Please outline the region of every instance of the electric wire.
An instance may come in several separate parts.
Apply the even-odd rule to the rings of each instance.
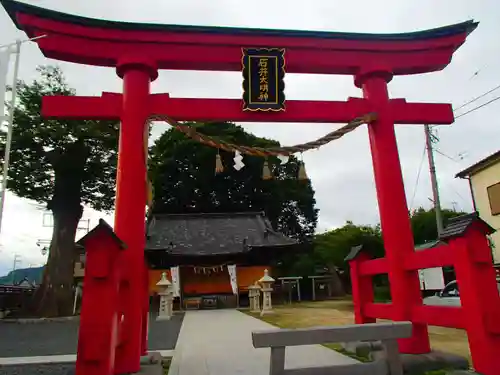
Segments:
[[[414,200],[416,196],[416,193],[418,189],[418,187],[420,176],[422,170],[423,164],[425,158],[426,150],[426,145],[424,145],[424,146],[420,163],[416,179],[412,198],[410,202],[409,210],[411,211],[413,207]]]
[[[490,104],[498,100],[500,100],[500,96],[498,96],[483,104],[473,108],[470,110],[455,116],[455,120],[468,114],[473,112]]]
[[[454,109],[454,113],[455,112],[464,107],[476,101],[493,92],[500,88],[500,84],[492,89],[470,100],[465,103]]]
[[[434,151],[442,156],[446,157],[448,159],[457,163],[459,163],[458,161],[448,155],[444,153],[438,149],[434,148]]]

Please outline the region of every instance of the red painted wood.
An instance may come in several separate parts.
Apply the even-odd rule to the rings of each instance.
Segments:
[[[50,36],[37,41],[45,56],[61,60],[92,65],[107,66],[115,66],[119,59],[128,54],[138,54],[155,59],[161,69],[241,71],[241,46],[286,48],[287,73],[355,74],[365,70],[370,70],[374,61],[396,75],[417,74],[440,70],[448,65],[454,52],[465,40],[466,34],[424,40],[404,41],[377,41],[287,37],[279,36],[256,36],[150,31],[130,31],[107,29],[77,25],[41,18],[35,15],[19,13],[17,19],[20,26],[32,37],[46,34]]]
[[[409,256],[405,261],[405,269],[410,270],[415,270],[429,268],[449,266],[453,266],[455,259],[454,249],[447,245],[443,245],[438,247],[429,249],[416,251]]]
[[[123,99],[121,94],[117,95],[104,95],[100,97],[66,96],[46,96],[42,98],[42,117],[53,118],[80,119],[84,118],[90,120],[119,120],[121,116],[123,103]]]
[[[375,318],[379,319],[398,320],[394,318],[394,305],[390,303],[369,303],[365,305],[363,310],[366,316],[376,319]]]
[[[114,353],[117,342],[117,318],[119,271],[117,264],[120,251],[120,247],[111,235],[102,230],[96,233],[85,242],[86,259],[86,268],[84,278],[85,292],[82,301],[77,352],[76,369],[76,375],[112,375],[114,371]]]
[[[147,262],[144,262],[143,279],[144,284],[143,287],[144,289],[142,299],[143,299],[142,320],[141,355],[143,356],[147,355],[148,351],[148,338],[149,322],[150,300],[149,286],[150,282],[149,277],[149,270]]]
[[[389,266],[386,258],[379,258],[377,259],[369,260],[361,263],[359,266],[359,272],[361,276],[373,276],[381,274],[387,274],[389,270]]]
[[[372,281],[370,277],[363,277],[360,271],[360,266],[370,259],[366,254],[360,254],[357,258],[349,262],[352,287],[352,295],[354,308],[355,324],[373,323],[377,322],[375,318],[367,315],[364,310],[367,304],[373,303],[374,299],[374,290]]]
[[[466,232],[464,237],[450,240],[450,245],[454,250],[456,258],[455,271],[460,292],[460,297],[463,310],[465,327],[467,331],[470,349],[475,371],[481,374],[488,375],[500,374],[500,361],[498,361],[498,353],[500,353],[500,333],[489,324],[494,316],[497,320],[500,315],[500,299],[495,278],[495,273],[491,256],[491,251],[487,238],[478,227],[473,227]],[[482,262],[484,257],[489,258],[490,262]]]
[[[114,228],[117,234],[128,246],[123,255],[123,267],[122,274],[124,278],[120,292],[120,297],[124,311],[122,343],[117,349],[115,370],[117,374],[133,373],[140,371],[140,358],[142,351],[142,339],[144,300],[146,292],[144,286],[144,266],[146,189],[146,169],[143,138],[144,134],[144,129],[148,115],[148,104],[150,85],[149,67],[139,68],[132,65],[129,70],[125,67],[120,67],[124,74],[123,112],[121,117],[115,210],[115,223]]]
[[[393,41],[369,40],[361,36],[357,39],[350,39],[311,37],[292,37],[281,35],[270,36],[266,35],[251,35],[220,33],[186,32],[178,31],[126,30],[114,28],[101,28],[52,20],[25,13],[19,13],[17,17],[18,22],[26,28],[50,31],[56,33],[76,36],[87,39],[109,40],[116,42],[147,42],[156,43],[208,45],[224,45],[240,47],[244,45],[267,48],[274,46],[284,48],[302,48],[373,51],[384,52],[440,49],[450,47],[458,48],[465,41],[466,35],[454,35],[423,40]]]
[[[167,94],[152,94],[150,98],[150,103],[149,107],[152,114],[164,114],[179,121],[221,121],[250,122],[343,123],[376,110],[363,98],[351,98],[347,101],[310,101],[290,100],[286,102],[286,112],[260,112],[242,111],[242,101],[238,99],[214,99],[172,98]],[[105,93],[100,97],[82,97],[52,96],[44,97],[42,103],[42,116],[51,117],[74,119],[102,119],[115,120],[119,119],[122,109],[122,100],[120,94]],[[453,123],[453,113],[450,104],[426,103],[408,103],[403,99],[391,99],[390,104],[395,121],[399,124],[418,124],[422,123],[449,124]]]
[[[412,313],[412,321],[423,323],[436,326],[464,329],[466,326],[465,316],[463,310],[459,307],[431,306],[421,305],[423,306],[414,306]]]
[[[392,311],[392,319],[399,321],[411,321],[411,307],[422,302],[418,273],[414,271],[406,271],[403,266],[406,257],[411,255],[414,251],[413,235],[411,229],[394,127],[394,123],[390,109],[386,78],[387,73],[383,73],[381,77],[375,74],[365,77],[356,77],[362,85],[364,96],[376,110],[378,117],[376,121],[368,125],[369,136],[373,163],[381,225],[388,266],[388,273],[393,304]],[[411,338],[399,340],[400,350],[404,353],[425,353],[431,351],[426,324],[413,323],[413,334]]]

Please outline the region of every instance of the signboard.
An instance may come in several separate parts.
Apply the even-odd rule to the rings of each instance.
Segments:
[[[243,84],[243,110],[258,111],[285,111],[285,106],[284,84],[285,66],[284,49],[276,48],[243,48],[243,75],[244,79]]]

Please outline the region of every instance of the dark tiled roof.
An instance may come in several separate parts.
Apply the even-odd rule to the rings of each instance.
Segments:
[[[345,258],[344,260],[347,262],[351,261],[358,257],[358,255],[362,253],[365,249],[366,250],[363,245],[358,245],[353,247],[352,247],[349,253]]]
[[[250,213],[183,214],[154,215],[148,225],[148,234],[146,246],[146,250],[167,250],[169,254],[178,255],[197,256],[210,255],[235,254],[249,251],[253,247],[270,247],[296,245],[296,241],[274,231],[269,221],[263,213],[248,212]]]
[[[84,248],[85,246],[85,242],[90,238],[94,236],[99,231],[103,230],[109,234],[118,245],[121,249],[125,249],[126,245],[115,233],[112,227],[104,220],[100,218],[98,225],[95,227],[83,237],[78,241],[76,243],[77,247]]]
[[[459,216],[448,220],[447,225],[440,236],[440,240],[444,240],[459,236],[465,233],[465,232],[474,222],[478,222],[484,226],[486,234],[490,234],[496,231],[488,224],[480,218],[478,212],[473,213]]]
[[[474,164],[464,170],[463,170],[455,175],[456,178],[466,178],[477,173],[486,168],[492,164],[497,163],[500,159],[500,151],[498,151],[494,153]]]

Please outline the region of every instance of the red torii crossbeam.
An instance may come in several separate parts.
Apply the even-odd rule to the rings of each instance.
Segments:
[[[242,111],[242,101],[238,99],[213,99],[171,98],[169,94],[150,94],[148,104],[149,115],[165,115],[179,121],[205,121],[264,122],[317,123],[343,123],[376,110],[368,100],[360,98],[350,98],[346,101],[312,101],[288,100],[286,106],[286,111],[267,113]],[[123,103],[122,95],[118,93],[103,93],[101,97],[82,97],[52,96],[44,97],[42,103],[42,116],[47,117],[72,119],[113,120],[120,120],[122,115]],[[427,103],[407,103],[405,99],[389,99],[389,109],[396,124],[451,124],[454,119],[451,104]]]
[[[377,113],[377,120],[368,126],[382,231],[386,253],[385,262],[390,281],[392,299],[391,318],[398,321],[413,321],[413,337],[400,341],[400,350],[405,353],[425,353],[430,350],[426,322],[413,319],[412,306],[422,305],[417,270],[403,267],[406,259],[414,252],[413,241],[395,135],[394,124],[449,124],[454,120],[450,105],[444,104],[406,103],[403,99],[389,99],[387,85],[393,76],[434,72],[445,68],[450,62],[454,53],[478,25],[472,21],[420,32],[397,34],[367,34],[169,25],[159,25],[104,21],[60,13],[9,0],[0,0],[16,26],[30,37],[47,35],[36,41],[44,55],[54,59],[90,65],[113,67],[123,80],[123,94],[105,94],[101,97],[44,98],[43,113],[48,116],[88,119],[114,119],[121,120],[114,230],[127,246],[121,258],[120,312],[124,314],[123,333],[116,354],[114,373],[133,373],[139,371],[141,353],[145,352],[146,322],[145,308],[147,297],[144,263],[146,172],[143,146],[145,125],[150,115],[165,114],[178,121],[297,122],[346,122],[369,112]],[[191,99],[171,98],[165,94],[150,95],[150,84],[158,77],[158,69],[225,71],[241,71],[242,48],[284,48],[287,73],[347,74],[353,76],[355,85],[363,90],[363,99],[351,99],[345,102],[287,101],[287,111],[278,113],[247,113],[242,111],[242,101],[232,99]],[[114,363],[108,358],[101,358],[103,366],[94,366],[96,375],[111,375],[106,363]],[[85,353],[78,352],[77,362],[86,360]],[[105,345],[101,337],[96,337],[96,345]],[[499,375],[488,369],[484,375]]]

